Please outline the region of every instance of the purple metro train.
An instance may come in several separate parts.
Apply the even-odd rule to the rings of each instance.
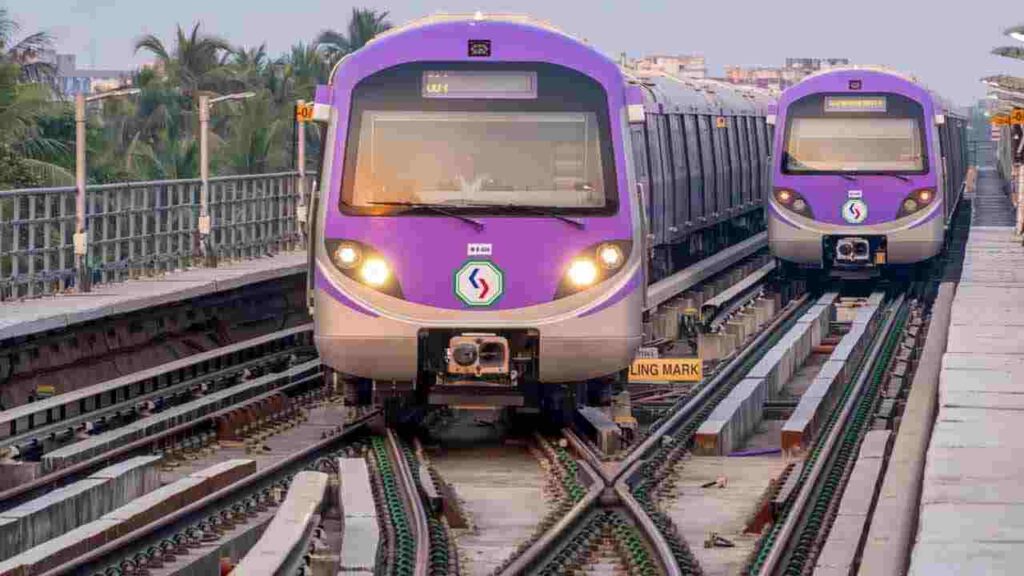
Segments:
[[[767,166],[766,106],[723,86],[720,92],[733,95],[728,108],[709,91],[687,90],[676,81],[629,82],[617,64],[589,46],[549,26],[521,17],[435,16],[386,32],[338,64],[327,87],[318,88],[314,115],[327,125],[321,175],[322,198],[312,220],[310,277],[316,342],[324,363],[342,382],[350,399],[364,403],[530,407],[562,414],[585,393],[604,395],[640,346],[647,274],[644,244],[679,242],[724,225],[750,233],[763,224],[762,200],[769,187],[758,166]],[[696,162],[687,172],[686,145]],[[732,173],[735,190],[725,187]]]
[[[770,251],[791,266],[824,270],[835,276],[858,278],[875,276],[889,268],[917,264],[941,253],[949,222],[961,197],[967,170],[966,120],[914,80],[886,70],[858,67],[837,69],[810,76],[784,92],[779,101],[772,170],[773,190],[767,206]]]

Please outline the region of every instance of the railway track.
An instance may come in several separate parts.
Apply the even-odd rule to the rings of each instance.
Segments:
[[[281,380],[236,403],[228,401],[222,407],[58,469],[16,489],[0,493],[0,511],[84,477],[102,466],[138,454],[162,454],[162,482],[172,484],[228,461],[253,460],[255,471],[150,523],[110,539],[81,557],[26,574],[178,574],[223,542],[243,539],[253,526],[265,527],[276,543],[255,542],[255,550],[272,552],[288,570],[310,571],[319,564],[368,562],[363,566],[383,574],[625,574],[810,573],[823,546],[869,414],[879,405],[875,396],[899,330],[912,315],[910,299],[897,293],[884,307],[878,329],[851,386],[846,387],[814,444],[794,453],[794,459],[806,463],[773,481],[777,468],[768,466],[747,498],[763,502],[758,491],[784,489],[788,495],[763,524],[762,534],[740,541],[721,531],[705,537],[691,527],[693,515],[679,514],[676,490],[681,471],[702,471],[698,443],[699,432],[772,350],[822,304],[818,295],[796,297],[741,346],[708,368],[704,382],[667,397],[668,409],[628,449],[610,457],[573,429],[554,437],[532,436],[490,451],[469,452],[461,463],[453,451],[390,430],[370,432],[374,414],[365,414],[342,430],[340,399],[324,384],[317,361],[300,362],[307,326],[295,330],[297,344],[226,366],[207,366],[192,378],[174,380],[172,394],[208,382],[199,399],[210,394],[210,381],[232,382],[217,393],[271,378]],[[354,560],[344,552],[342,533],[353,535],[349,517],[329,494],[347,483],[342,460],[364,462],[380,537],[373,559]],[[764,294],[765,266],[754,263],[750,279],[717,300],[707,318],[720,325]],[[6,445],[47,437],[84,419],[102,417],[152,400],[138,393],[88,414],[76,414],[14,434]],[[707,555],[727,546],[746,559],[724,572]],[[819,357],[838,346],[848,328],[833,324],[816,353]],[[295,507],[307,506],[302,525],[275,525]],[[786,414],[797,401],[784,399],[765,405]],[[113,433],[146,419],[139,418],[103,432]],[[521,512],[516,524],[503,522],[509,512]],[[320,492],[313,505],[302,494]],[[520,491],[501,491],[502,482]]]

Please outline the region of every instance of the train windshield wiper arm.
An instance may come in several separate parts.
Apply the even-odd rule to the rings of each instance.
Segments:
[[[474,203],[460,203],[455,205],[460,207],[479,208],[493,208],[495,207],[515,211],[523,211],[546,216],[557,219],[573,226],[580,230],[585,229],[585,222],[560,214],[549,208],[541,206],[523,205],[508,203]]]
[[[895,173],[879,173],[882,174],[880,175],[893,177],[901,180],[905,182],[910,182],[911,180],[907,177],[903,175]]]
[[[850,174],[843,173],[839,173],[839,176],[847,180],[852,181],[857,181],[856,177]]]
[[[441,205],[424,203],[401,202],[371,201],[368,203],[374,205],[393,206],[397,206],[413,208],[421,208],[465,222],[473,226],[478,231],[485,229],[485,224],[478,220],[450,211]]]

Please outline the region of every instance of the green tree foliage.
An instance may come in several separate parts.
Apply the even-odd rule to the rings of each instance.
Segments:
[[[134,72],[132,84],[142,90],[138,95],[104,100],[87,105],[87,177],[91,183],[199,177],[198,96],[250,91],[257,95],[247,100],[218,103],[212,110],[210,140],[211,174],[245,174],[285,170],[293,168],[295,100],[311,100],[316,85],[326,83],[334,62],[361,47],[375,35],[391,27],[385,11],[354,9],[345,33],[325,29],[313,42],[299,42],[277,58],[268,54],[265,43],[254,47],[233,46],[225,38],[206,32],[198,21],[189,28],[179,26],[170,40],[146,34],[135,41],[135,51],[153,56],[154,64]],[[47,33],[31,34],[15,40],[20,30],[9,12],[0,6],[0,189],[29,186],[73,184],[75,131],[73,103],[59,97],[52,88],[53,67],[38,60],[39,53],[53,45]],[[319,154],[320,130],[307,129],[307,160],[314,163]]]

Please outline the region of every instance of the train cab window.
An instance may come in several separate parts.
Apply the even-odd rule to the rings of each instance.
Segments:
[[[564,214],[609,215],[617,211],[618,196],[606,93],[598,82],[572,70],[552,64],[511,65],[507,64],[417,63],[396,66],[363,79],[352,92],[340,208],[349,215],[382,215],[411,212],[434,214],[428,208],[439,206],[458,211],[488,214],[523,213],[514,208],[540,207]],[[490,74],[507,85],[507,75],[528,68],[536,82],[533,93],[496,97],[482,88]],[[439,69],[472,74],[474,92],[437,95],[439,88],[422,84]]]
[[[790,105],[787,117],[782,166],[784,172],[797,174],[816,173],[923,173],[927,171],[927,160],[922,107],[911,99],[896,94],[864,95],[858,100],[841,95],[835,96],[816,94],[798,100]]]

